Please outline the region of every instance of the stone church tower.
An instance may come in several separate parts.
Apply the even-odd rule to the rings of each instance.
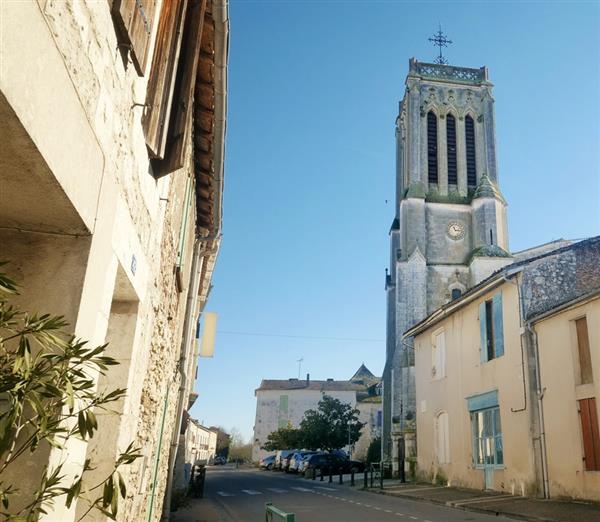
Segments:
[[[410,327],[450,300],[459,296],[500,267],[510,263],[506,217],[506,202],[499,191],[492,87],[485,67],[475,69],[420,62],[410,59],[404,99],[400,103],[396,126],[397,155],[395,216],[390,232],[390,269],[386,276],[387,310],[387,340],[384,376],[384,457],[391,460],[397,472],[399,448],[404,447],[408,458],[416,452],[414,435],[416,410],[412,339],[403,340],[402,335]]]

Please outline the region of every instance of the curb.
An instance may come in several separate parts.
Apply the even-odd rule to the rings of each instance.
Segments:
[[[556,519],[552,519],[515,513],[510,513],[503,511],[499,511],[495,509],[487,509],[480,507],[473,507],[466,505],[456,505],[453,503],[459,501],[443,501],[399,493],[392,493],[382,490],[367,488],[369,489],[363,489],[363,491],[377,494],[408,499],[424,503],[434,504],[460,510],[488,514],[492,514],[498,516],[502,515],[508,518],[530,522],[560,522]],[[516,498],[524,498],[522,497],[515,497]]]

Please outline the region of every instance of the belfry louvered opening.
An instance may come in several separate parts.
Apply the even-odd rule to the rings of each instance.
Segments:
[[[446,120],[447,148],[447,158],[448,180],[448,184],[457,185],[457,158],[456,135],[456,120],[452,114],[448,114]]]
[[[438,183],[438,172],[437,149],[437,118],[435,114],[430,111],[427,116],[427,140],[428,162],[428,182],[436,184]]]
[[[468,187],[475,187],[477,183],[476,172],[475,138],[474,119],[468,115],[465,118],[465,133],[466,155],[467,179]]]

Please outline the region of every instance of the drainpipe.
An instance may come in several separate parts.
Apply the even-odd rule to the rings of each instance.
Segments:
[[[543,498],[550,498],[546,442],[545,435],[545,428],[543,408],[543,398],[545,390],[542,388],[540,371],[539,352],[538,341],[537,334],[532,326],[532,322],[525,322],[525,328],[528,333],[531,340],[535,363],[536,381],[536,392],[538,407],[538,420],[540,427],[540,453],[542,469]]]
[[[194,244],[194,248],[190,283],[188,291],[183,329],[183,337],[180,349],[180,355],[178,363],[178,371],[180,375],[180,384],[178,392],[176,420],[170,447],[169,462],[166,491],[163,506],[162,521],[169,521],[173,483],[174,467],[178,449],[184,411],[187,403],[187,399],[189,382],[187,369],[190,359],[193,354],[194,322],[196,307],[196,301],[198,294],[201,277],[204,256],[211,253],[212,249],[206,249],[205,245],[218,237],[214,235],[205,238],[197,237]]]

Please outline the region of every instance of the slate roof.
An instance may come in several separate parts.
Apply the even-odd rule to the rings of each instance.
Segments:
[[[275,390],[285,390],[289,391],[296,390],[334,391],[357,391],[364,390],[365,386],[353,383],[349,381],[324,380],[310,380],[308,384],[306,380],[302,379],[273,380],[269,379],[263,379],[259,387],[256,391]]]

